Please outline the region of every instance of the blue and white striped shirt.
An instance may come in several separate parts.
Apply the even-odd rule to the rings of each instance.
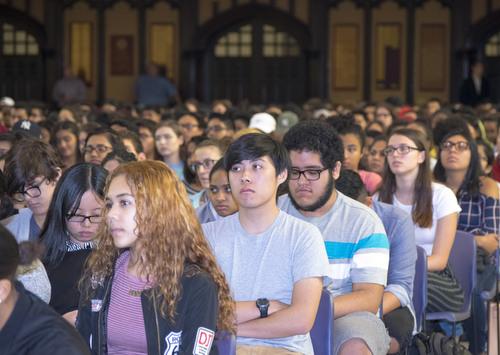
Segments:
[[[337,191],[337,198],[331,210],[320,217],[307,217],[301,214],[293,205],[288,196],[280,197],[278,204],[282,210],[314,225],[321,231],[324,241],[330,265],[330,277],[332,281],[328,286],[329,291],[335,296],[352,293],[352,283],[372,283],[386,286],[389,260],[389,244],[385,230],[382,223],[376,213],[366,206],[348,197]]]

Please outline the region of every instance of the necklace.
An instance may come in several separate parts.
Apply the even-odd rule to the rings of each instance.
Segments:
[[[134,290],[130,289],[128,292],[130,296],[136,297],[140,297],[143,291],[144,290]]]

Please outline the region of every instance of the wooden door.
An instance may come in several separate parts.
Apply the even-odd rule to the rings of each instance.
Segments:
[[[307,86],[305,73],[306,65],[305,57],[296,40],[288,33],[260,20],[254,21],[229,30],[217,38],[210,54],[211,68],[207,87],[210,99],[228,98],[234,102],[239,102],[247,98],[251,103],[274,103],[301,102],[305,99]]]

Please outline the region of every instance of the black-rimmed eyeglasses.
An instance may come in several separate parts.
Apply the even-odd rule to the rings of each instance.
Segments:
[[[290,175],[290,180],[299,180],[301,175],[304,175],[305,179],[309,181],[314,181],[319,180],[320,176],[323,171],[328,170],[328,168],[316,169],[306,169],[304,170],[294,169],[292,167]]]
[[[88,219],[90,223],[95,224],[99,224],[102,220],[102,216],[98,215],[88,216],[76,214],[72,214],[74,215],[67,215],[66,218],[68,222],[77,223],[84,223],[84,221]]]
[[[15,193],[13,196],[14,201],[19,202],[24,202],[25,200],[25,196],[27,196],[31,198],[36,198],[40,196],[41,192],[40,187],[42,184],[46,179],[44,178],[37,184],[32,185]]]

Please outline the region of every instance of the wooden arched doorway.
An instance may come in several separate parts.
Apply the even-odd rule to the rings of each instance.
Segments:
[[[308,96],[308,47],[310,37],[309,32],[304,24],[287,14],[272,8],[258,5],[239,7],[215,18],[202,28],[200,33],[203,50],[203,100],[227,98],[235,102],[246,100],[252,103],[272,103],[303,102]]]
[[[8,7],[0,5],[0,97],[4,96],[8,96],[12,97],[16,100],[27,101],[39,101],[43,100],[44,80],[44,72],[42,51],[44,47],[44,34],[43,27],[34,20],[22,13],[18,11]]]

